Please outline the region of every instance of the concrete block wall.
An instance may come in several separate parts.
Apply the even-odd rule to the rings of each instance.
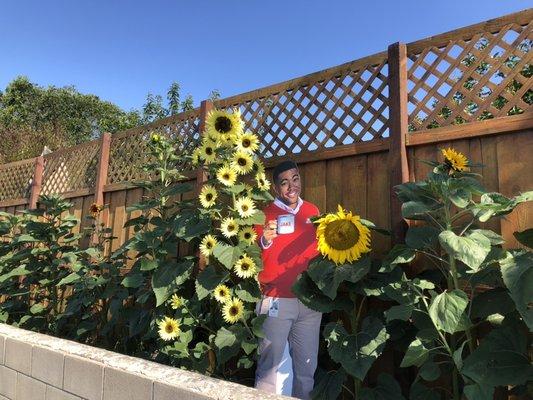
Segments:
[[[81,399],[94,400],[210,400],[214,399],[233,400],[242,400],[257,399],[276,400],[289,399],[283,396],[274,395],[241,385],[215,379],[199,374],[92,347],[74,342],[20,329],[0,323],[0,400],[77,400]]]

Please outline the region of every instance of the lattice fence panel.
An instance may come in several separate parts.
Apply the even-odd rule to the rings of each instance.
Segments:
[[[335,147],[336,146],[375,140],[389,136],[388,119],[388,67],[385,55],[380,63],[350,70],[341,74],[329,76],[316,81],[274,92],[264,94],[260,97],[228,104],[223,100],[215,103],[216,107],[240,108],[247,129],[257,133],[261,138],[262,145],[260,152],[264,158],[286,155]]]
[[[450,40],[446,46],[426,48],[418,54],[409,54],[408,74],[409,128],[412,131],[435,128],[443,126],[518,114],[530,111],[533,103],[532,77],[533,73],[533,21],[525,26],[509,24],[496,33],[484,32],[476,34],[469,40]]]
[[[22,198],[29,198],[35,163],[35,158],[22,161],[15,162],[8,164],[0,165],[0,201]]]
[[[180,154],[189,154],[197,144],[199,140],[199,109],[198,109],[176,115],[146,126],[112,136],[107,182],[109,184],[132,181],[146,178],[145,172],[141,169],[144,164],[150,161],[150,153],[148,147],[148,141],[151,133],[155,133],[166,136],[174,141]],[[189,167],[186,163],[182,163],[181,168],[188,169]]]
[[[44,163],[43,180],[41,194],[63,193],[81,189],[94,188],[96,179],[100,147],[100,140],[95,140],[77,146],[55,152],[44,156]]]

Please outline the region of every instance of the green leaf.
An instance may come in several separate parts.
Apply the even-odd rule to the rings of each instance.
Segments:
[[[324,329],[323,334],[328,344],[328,351],[332,359],[336,362],[340,363],[347,372],[359,379],[363,380],[372,365],[382,352],[389,336],[380,320],[374,317],[367,317],[363,321],[360,331],[356,334],[348,334],[342,325],[335,323],[329,323]]]
[[[243,252],[241,248],[237,246],[232,246],[222,243],[218,243],[213,250],[214,257],[228,269],[231,270]]]
[[[176,264],[172,263],[168,263],[164,264],[153,273],[152,278],[152,289],[156,298],[156,307],[157,307],[164,303],[176,290],[176,289],[188,279],[192,271],[194,264],[191,260],[183,260]]]
[[[406,246],[402,244],[396,244],[393,248],[387,255],[384,259],[381,266],[380,272],[388,272],[392,271],[397,264],[402,264],[411,262],[415,258],[416,254],[415,250]]]
[[[515,254],[511,257],[506,258],[500,262],[501,272],[505,285],[509,291],[510,295],[514,302],[518,311],[523,318],[530,331],[533,331],[533,308],[530,307],[533,302],[533,253],[528,252],[524,253]]]
[[[30,308],[30,312],[35,315],[40,313],[46,309],[44,305],[40,303],[39,303],[32,305]]]
[[[38,242],[39,240],[28,234],[22,234],[15,236],[15,237],[12,242],[14,244],[25,243]]]
[[[417,249],[422,250],[426,248],[430,248],[434,247],[438,240],[439,230],[431,226],[421,226],[419,227],[413,227],[409,228],[406,235],[405,242],[407,246],[413,249]]]
[[[423,364],[419,371],[420,376],[424,379],[424,380],[429,382],[434,381],[440,377],[441,373],[440,369],[437,363],[434,362],[430,360]]]
[[[377,381],[377,385],[373,388],[362,388],[360,395],[360,400],[406,400],[401,393],[401,388],[397,381],[389,374],[382,373],[378,377]]]
[[[80,275],[74,272],[72,273],[71,273],[62,279],[57,283],[57,287],[58,286],[69,284],[77,281],[81,279]]]
[[[481,234],[486,237],[490,241],[492,245],[498,245],[506,243],[502,236],[490,230],[480,229],[473,229],[475,230],[470,230],[471,233],[475,232]]]
[[[463,390],[465,395],[468,400],[493,400],[494,396],[494,387],[492,387],[485,385],[474,384],[470,384],[465,386]]]
[[[439,242],[446,252],[462,262],[476,272],[489,253],[491,248],[490,240],[480,233],[478,232],[472,232],[466,236],[458,236],[452,231],[447,230],[440,233],[439,238]]]
[[[419,367],[426,362],[429,356],[429,351],[417,337],[416,339],[412,341],[408,348],[400,365],[403,368],[411,366],[415,366]]]
[[[345,264],[337,266],[328,259],[318,257],[311,261],[307,271],[308,274],[322,292],[330,298],[334,300],[337,295],[337,290],[341,282],[347,281],[355,283],[364,278],[367,274],[370,268],[370,257],[364,256],[353,264]]]
[[[137,288],[142,285],[144,280],[142,274],[132,272],[123,279],[121,283],[123,287],[133,288]]]
[[[310,393],[312,399],[321,400],[336,400],[341,393],[343,384],[346,379],[346,372],[342,369],[327,372],[321,369],[317,370],[317,376],[314,388]]]
[[[17,267],[5,274],[0,276],[0,283],[2,283],[11,278],[17,276],[21,276],[28,275],[32,273],[32,271],[27,269],[25,265],[24,265]]]
[[[505,215],[513,211],[516,206],[521,203],[533,200],[533,191],[529,191],[521,194],[513,198],[508,198],[499,193],[486,193],[481,196],[480,203],[475,205],[472,209],[474,215],[478,218],[480,222],[485,222],[492,217],[495,216]]]
[[[426,387],[426,386],[419,382],[416,382],[411,386],[409,398],[411,400],[441,400],[441,396],[439,392],[433,388]]]
[[[427,213],[431,211],[430,207],[422,202],[418,201],[409,201],[402,204],[401,211],[403,218],[415,220],[425,220],[427,217]]]
[[[378,227],[372,222],[368,220],[361,218],[360,219],[361,224],[367,227],[372,230],[387,236],[391,236],[391,231],[387,229],[379,227]]]
[[[196,285],[196,292],[199,300],[203,299],[211,293],[218,285],[222,283],[228,278],[229,272],[224,273],[220,272],[217,272],[213,266],[209,265],[206,269],[199,274],[196,280],[195,287]]]
[[[533,367],[530,363],[529,357],[527,351],[527,336],[518,327],[510,325],[493,329],[487,336],[482,339],[478,347],[465,360],[460,374],[482,386],[491,387],[513,385],[519,385],[532,379],[533,375]]]
[[[251,322],[251,329],[255,336],[259,338],[264,338],[264,333],[262,329],[262,326],[267,317],[267,314],[262,314],[253,318]]]
[[[242,342],[246,336],[246,332],[244,327],[237,325],[233,325],[226,329],[225,327],[220,328],[216,335],[214,343],[218,350],[217,362],[220,364],[224,363],[233,357],[237,355],[241,347]]]
[[[505,288],[495,288],[486,291],[475,296],[472,302],[470,314],[473,319],[484,319],[491,315],[496,314],[505,315],[514,311],[515,309],[515,305],[508,292]]]
[[[148,271],[156,269],[158,267],[158,263],[157,260],[143,258],[142,260],[141,258],[141,263],[140,270],[143,271]]]
[[[240,282],[235,288],[235,295],[244,301],[249,302],[256,302],[261,300],[261,292],[258,284],[256,280],[250,279]]]
[[[393,320],[399,320],[408,321],[411,315],[414,310],[414,304],[402,304],[400,305],[393,306],[386,311],[385,312],[386,319],[387,323],[391,322]]]
[[[324,295],[305,271],[297,277],[296,281],[292,287],[293,292],[303,304],[312,309],[319,312],[326,313],[335,310],[349,310],[353,307],[353,303],[345,297],[339,296],[333,300],[325,295]]]
[[[251,216],[247,218],[241,219],[236,219],[237,223],[241,226],[246,225],[264,225],[265,223],[265,216],[264,212],[260,210],[256,210],[254,214]]]
[[[471,198],[471,193],[468,191],[461,188],[457,188],[459,189],[452,190],[449,194],[449,198],[455,206],[461,209],[462,209],[468,206],[470,202]]]
[[[442,330],[448,333],[453,333],[464,330],[462,322],[464,312],[468,304],[468,297],[462,290],[453,290],[451,291],[446,291],[438,295],[433,299],[429,308],[429,315],[437,329]]]
[[[521,232],[514,232],[515,237],[521,244],[530,248],[533,249],[533,228],[531,228],[525,230]]]

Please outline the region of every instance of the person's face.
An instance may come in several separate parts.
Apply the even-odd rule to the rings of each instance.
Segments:
[[[288,206],[296,206],[300,195],[301,189],[301,184],[299,172],[296,168],[295,168],[282,172],[279,176],[277,182],[275,182],[274,187],[276,193],[278,198]]]

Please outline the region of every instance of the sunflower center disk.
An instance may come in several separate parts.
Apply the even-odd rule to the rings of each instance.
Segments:
[[[215,129],[219,132],[224,134],[230,131],[231,131],[232,125],[231,121],[229,118],[225,117],[220,117],[216,119],[215,125]]]
[[[173,327],[170,325],[166,325],[165,330],[168,333],[172,333],[173,331]]]
[[[229,311],[230,315],[234,316],[238,314],[238,308],[234,306],[232,306]]]
[[[346,250],[354,246],[358,242],[360,234],[358,229],[351,221],[345,220],[337,220],[329,223],[325,230],[324,238],[328,245],[334,249],[339,250]]]
[[[242,158],[239,158],[238,160],[238,164],[241,166],[246,166],[247,164],[247,163],[246,159]]]

